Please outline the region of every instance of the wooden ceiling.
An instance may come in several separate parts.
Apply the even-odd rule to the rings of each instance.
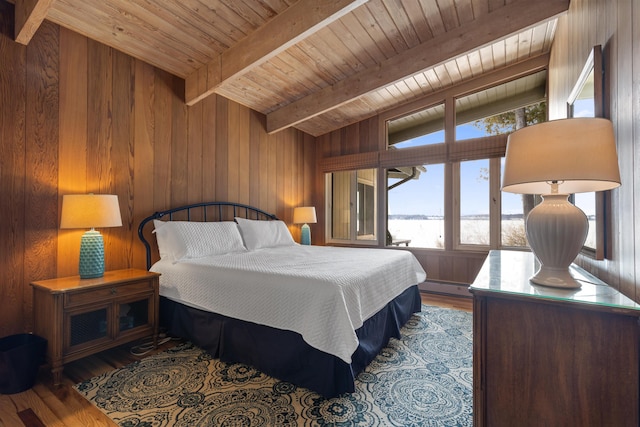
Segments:
[[[49,20],[128,54],[185,79],[185,103],[192,105],[212,93],[217,93],[267,115],[267,131],[273,132],[293,126],[315,137],[461,82],[548,53],[553,39],[558,15],[567,10],[570,0],[203,0],[16,0],[16,41],[27,44],[43,20]]]

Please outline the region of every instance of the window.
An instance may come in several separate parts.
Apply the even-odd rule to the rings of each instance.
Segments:
[[[444,249],[444,164],[432,164],[424,166],[390,168],[387,172],[387,201],[388,205],[387,220],[387,245],[426,248]]]
[[[458,98],[455,102],[456,120],[456,141],[460,141],[492,135],[500,135],[509,133],[525,125],[525,116],[516,114],[524,109],[528,109],[529,123],[546,120],[546,111],[537,107],[545,95],[546,70]]]
[[[473,246],[520,248],[528,246],[526,239],[525,222],[526,215],[533,206],[534,196],[502,193],[499,188],[502,167],[499,162],[490,167],[490,158],[495,157],[497,152],[491,148],[491,140],[525,126],[546,120],[546,104],[543,100],[545,91],[546,72],[542,71],[515,80],[457,98],[455,102],[456,125],[454,146],[462,146],[459,165],[455,176],[458,180],[459,208],[454,226],[457,248],[469,250]],[[478,160],[465,160],[474,157]]]
[[[501,243],[501,247],[511,248],[524,247],[528,247],[525,228],[525,219],[527,214],[534,207],[534,196],[532,195],[501,192],[501,221],[500,226],[501,234],[500,239]],[[504,156],[501,160],[501,177],[500,182],[502,182],[502,174],[504,163]]]
[[[376,169],[363,169],[354,171],[343,171],[326,174],[327,185],[331,190],[327,210],[330,214],[327,218],[327,230],[330,230],[329,242],[353,243],[364,242],[373,243],[377,242],[376,226],[377,214]]]
[[[569,117],[595,117],[593,81],[593,67],[587,76],[574,102],[569,104]],[[579,193],[572,196],[572,202],[583,211],[589,220],[589,227],[587,237],[584,246],[595,251],[596,245],[596,226],[595,222],[596,210],[596,194],[592,192],[587,193]]]
[[[330,208],[331,229],[331,239],[350,240],[351,200],[351,190],[350,186],[351,176],[351,172],[336,172],[330,175],[331,179],[331,190],[332,198]]]
[[[567,117],[603,117],[602,68],[601,50],[600,46],[595,46],[583,68],[582,72],[569,97],[567,104]],[[579,193],[572,196],[571,201],[584,212],[588,219],[589,227],[587,236],[582,253],[601,260],[607,256],[607,250],[605,240],[604,203],[604,193]]]
[[[408,148],[441,143],[444,143],[444,125],[445,109],[444,104],[439,104],[402,117],[388,121],[388,148],[393,149],[397,149]]]
[[[488,246],[490,243],[490,192],[489,159],[482,159],[471,161],[461,162],[459,167],[460,185],[459,241],[459,245],[483,245]]]
[[[589,193],[577,193],[572,196],[573,203],[582,210],[587,217],[589,226],[588,227],[587,237],[585,241],[584,246],[594,251],[597,245],[596,238],[596,193],[591,192]]]
[[[357,202],[356,215],[357,219],[356,224],[356,233],[358,239],[375,240],[376,201],[375,188],[375,177],[376,179],[375,169],[368,169],[366,170],[356,171],[356,179],[357,185],[356,198]]]
[[[437,250],[482,250],[503,248],[521,248],[527,246],[524,224],[525,215],[533,206],[533,196],[504,194],[500,191],[501,177],[501,158],[504,157],[508,133],[522,126],[546,120],[545,90],[546,86],[546,71],[535,68],[531,73],[507,82],[501,82],[493,87],[482,86],[475,90],[469,85],[448,89],[425,100],[423,110],[409,112],[401,106],[394,117],[381,115],[386,127],[386,140],[380,143],[378,150],[334,157],[325,163],[325,171],[350,167],[356,164],[372,169],[327,173],[327,241],[335,243],[360,243]],[[379,198],[386,199],[386,209],[379,221],[377,210]],[[376,180],[376,172],[386,174]],[[387,228],[378,231],[377,224]]]

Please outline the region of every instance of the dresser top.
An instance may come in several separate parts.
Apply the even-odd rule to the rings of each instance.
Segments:
[[[570,265],[570,273],[583,285],[578,289],[565,289],[548,287],[531,283],[528,279],[535,273],[537,261],[532,253],[523,251],[491,250],[487,258],[470,289],[472,293],[480,295],[492,294],[496,296],[531,299],[531,298],[581,304],[589,304],[603,309],[610,308],[621,310],[636,310],[640,313],[640,305],[575,264]]]

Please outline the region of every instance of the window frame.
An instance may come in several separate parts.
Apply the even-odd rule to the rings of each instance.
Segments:
[[[452,182],[454,190],[454,199],[453,219],[452,219],[454,250],[466,251],[500,249],[507,248],[502,246],[501,237],[501,184],[500,180],[501,172],[501,157],[488,158],[489,162],[489,245],[473,244],[467,244],[461,243],[461,194],[460,187],[461,183],[460,162],[454,162],[452,165],[453,172],[452,177]],[[525,249],[523,248],[517,248],[509,247],[509,249]]]
[[[584,88],[590,74],[593,73],[593,101],[594,117],[606,117],[605,110],[606,105],[605,102],[604,65],[601,45],[596,45],[592,49],[570,94],[567,100],[566,109],[566,118],[574,117],[574,111],[573,107],[579,95]],[[611,229],[610,218],[610,206],[611,190],[594,192],[595,204],[595,247],[584,246],[581,250],[580,254],[595,260],[603,260],[609,258],[611,253],[612,242],[610,230]]]
[[[448,157],[444,160],[445,168],[445,186],[449,185],[445,202],[445,245],[444,250],[457,251],[486,251],[494,249],[529,250],[528,246],[524,247],[502,246],[501,179],[501,162],[504,157],[508,133],[477,138],[460,140],[455,137],[457,128],[455,107],[457,98],[464,97],[522,77],[544,71],[543,67],[495,81],[487,81],[480,85],[467,87],[463,85],[459,91],[451,91],[450,95],[445,97],[445,143],[413,148],[415,158],[428,149],[435,150],[438,145],[443,145]],[[489,245],[461,243],[460,161],[489,159]],[[413,109],[404,109],[396,115],[390,115],[384,118],[385,123],[395,118],[409,115],[415,113],[416,104],[412,104]],[[436,97],[429,103],[425,103],[417,109],[427,109],[442,103],[442,99]],[[388,146],[386,139],[388,134],[385,129],[385,147]],[[386,215],[383,230],[386,234]],[[472,152],[471,157],[466,157],[468,152]],[[402,164],[396,166],[408,166],[408,164]],[[420,248],[428,250],[435,250],[431,248]]]
[[[459,141],[455,140],[455,98],[479,91],[548,69],[548,62],[542,58],[532,59],[511,65],[491,73],[430,94],[422,98],[379,114],[376,118],[378,128],[377,141],[368,145],[370,151],[324,158],[321,164],[322,171],[327,173],[347,169],[362,168],[376,167],[378,172],[377,243],[379,247],[386,247],[387,217],[387,208],[386,169],[391,167],[406,166],[414,166],[418,164],[443,163],[445,168],[445,194],[444,213],[445,219],[459,216],[459,201],[457,209],[454,197],[459,198],[459,167],[454,165],[461,160],[467,160],[466,155],[471,149],[471,159],[490,158],[490,245],[457,245],[453,242],[459,241],[459,221],[445,221],[444,249],[408,247],[409,250],[434,251],[460,251],[481,253],[491,249],[501,249],[501,225],[500,162],[505,153],[507,134]],[[394,150],[388,150],[388,121],[434,106],[445,102],[445,139],[444,143]],[[336,241],[330,238],[330,225],[327,221],[327,243],[344,243],[361,244],[361,242]],[[516,250],[529,250],[528,247],[507,247]],[[454,232],[453,222],[457,223],[458,231]],[[327,192],[326,201],[332,196]]]

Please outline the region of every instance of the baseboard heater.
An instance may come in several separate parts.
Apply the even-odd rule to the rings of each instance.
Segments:
[[[442,294],[469,297],[470,299],[471,295],[468,289],[469,285],[467,284],[437,280],[427,280],[419,285],[419,289],[422,291],[427,292]]]

